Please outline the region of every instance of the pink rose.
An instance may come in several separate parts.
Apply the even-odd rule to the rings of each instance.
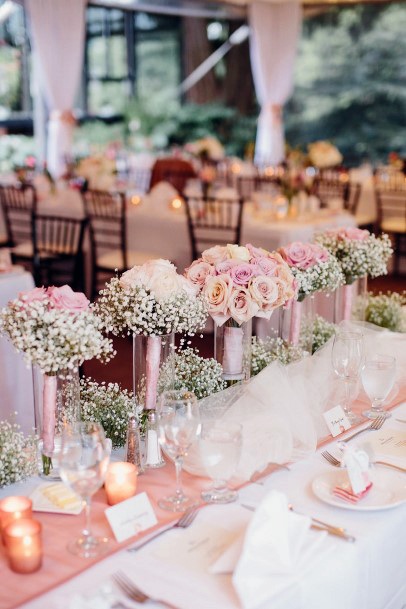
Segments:
[[[225,275],[214,276],[209,276],[206,281],[203,291],[205,297],[208,304],[209,313],[214,317],[218,315],[229,317],[228,304],[232,289],[232,280],[228,275],[224,274]]]
[[[73,291],[69,285],[65,285],[59,288],[57,287],[50,287],[47,291],[50,299],[55,309],[72,311],[73,312],[79,312],[87,310],[89,305],[89,301],[83,293]]]
[[[259,306],[252,298],[249,292],[246,288],[241,287],[233,290],[229,302],[229,309],[231,317],[239,324],[246,322],[256,315],[259,310]]]
[[[20,292],[18,297],[23,300],[27,304],[36,301],[43,301],[48,298],[46,288],[41,287],[39,288],[37,287],[28,291],[24,291]]]
[[[217,275],[219,275],[226,274],[231,275],[231,269],[239,264],[239,261],[234,259],[229,259],[231,260],[226,260],[215,265],[215,271]]]
[[[317,244],[310,244],[313,252],[313,255],[315,259],[315,261],[320,262],[327,262],[329,259],[329,252],[323,247]]]
[[[250,253],[253,259],[256,259],[266,257],[268,254],[267,250],[253,246],[252,244],[247,244],[246,247],[247,249]]]
[[[256,264],[263,273],[268,276],[276,276],[279,264],[276,260],[275,260],[268,257],[264,257],[256,259]]]
[[[189,267],[185,269],[185,276],[189,281],[200,289],[202,288],[205,283],[207,277],[215,274],[215,271],[212,265],[200,259],[193,262]]]
[[[278,280],[273,277],[268,277],[263,275],[252,278],[249,287],[249,291],[253,299],[259,306],[261,310],[266,311],[273,310],[274,304],[277,300],[279,295],[279,287]]]
[[[205,250],[202,254],[202,258],[204,262],[215,265],[228,259],[227,247],[223,246],[218,246],[218,245]]]
[[[338,230],[338,234],[339,238],[344,239],[359,241],[363,241],[369,238],[370,234],[368,230],[362,229],[355,227],[350,227]]]
[[[247,286],[249,282],[253,275],[253,269],[249,263],[241,263],[236,265],[231,268],[231,277],[236,285]]]
[[[304,270],[314,265],[316,262],[311,244],[298,242],[294,242],[286,246],[279,249],[280,253],[289,266]]]

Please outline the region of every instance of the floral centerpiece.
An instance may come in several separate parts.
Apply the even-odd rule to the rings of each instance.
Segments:
[[[23,353],[27,363],[38,366],[44,376],[43,382],[42,428],[41,433],[44,469],[48,470],[52,466],[51,459],[54,449],[55,428],[58,422],[56,408],[57,377],[63,370],[66,377],[75,370],[86,360],[97,358],[107,362],[114,354],[111,341],[102,334],[102,322],[89,308],[89,302],[84,294],[74,292],[68,285],[60,287],[38,288],[20,293],[18,298],[9,302],[8,307],[2,310],[0,317],[0,328],[2,333],[7,336],[17,350]]]
[[[302,324],[299,343],[304,348],[306,348],[310,341],[312,345],[311,352],[313,354],[319,349],[326,344],[331,337],[336,333],[336,325],[328,321],[323,317],[316,314],[311,324]]]
[[[115,160],[103,155],[94,155],[79,160],[74,170],[75,175],[85,181],[88,188],[92,189],[107,190],[111,189],[114,185],[117,173]]]
[[[335,167],[342,163],[343,157],[339,150],[330,142],[321,140],[308,144],[308,155],[310,163],[314,166],[320,169],[325,169]]]
[[[292,362],[300,360],[305,354],[301,348],[286,341],[279,337],[263,339],[256,337],[252,337],[252,350],[251,375],[255,376],[263,369],[274,361],[278,361],[283,365],[287,365]]]
[[[98,383],[89,378],[82,378],[80,382],[81,419],[85,421],[95,421],[100,423],[103,427],[106,437],[111,440],[113,448],[123,447],[126,441],[128,421],[130,415],[134,414],[134,398],[131,392],[125,389],[123,391],[117,383]]]
[[[369,277],[377,277],[387,273],[387,263],[393,252],[388,235],[383,234],[378,237],[368,231],[353,227],[329,230],[316,236],[315,241],[324,247],[337,258],[341,266],[345,281],[343,296],[343,319],[350,319],[354,297],[354,292],[350,287],[357,279]]]
[[[0,421],[0,488],[13,483],[21,481],[37,472],[37,465],[35,445],[36,441],[35,436],[26,436],[20,431],[20,427],[7,421]]]
[[[138,383],[145,383],[145,409],[156,408],[157,387],[162,348],[166,347],[166,357],[170,355],[173,344],[173,333],[179,333],[192,335],[204,326],[207,316],[206,304],[202,296],[197,295],[198,290],[192,282],[176,272],[176,267],[167,260],[159,259],[149,261],[141,266],[136,266],[108,282],[105,289],[100,292],[100,297],[95,308],[107,331],[117,335],[133,335],[133,337],[146,337],[141,344],[145,346],[145,354],[140,353],[141,348],[135,353],[136,348],[134,343],[134,363],[135,367],[134,394],[138,394]],[[145,362],[145,371],[140,369],[142,362]],[[139,365],[135,362],[139,354]]]
[[[318,292],[330,292],[336,290],[344,281],[344,277],[339,263],[336,257],[329,252],[326,248],[314,243],[294,242],[277,250],[289,266],[297,284],[298,295],[296,301],[292,303],[289,336],[289,341],[295,344],[299,343],[302,312],[301,302],[308,296]]]
[[[222,365],[225,379],[230,381],[241,380],[249,376],[251,339],[250,322],[254,316],[269,319],[275,309],[286,304],[296,295],[295,280],[288,266],[279,253],[255,247],[250,244],[243,246],[229,244],[225,246],[215,246],[204,251],[201,257],[185,270],[185,276],[200,292],[207,303],[209,314],[215,322],[215,356]],[[246,353],[244,357],[244,344]]]
[[[217,138],[210,136],[205,137],[190,143],[186,144],[185,149],[188,152],[204,160],[208,160],[216,162],[221,161],[225,156],[225,152],[224,148]]]
[[[359,311],[357,305],[355,308],[355,317],[363,319],[368,322],[395,332],[406,333],[406,292],[401,293],[375,294],[369,293],[367,299],[365,310],[365,315],[363,315],[363,311]]]

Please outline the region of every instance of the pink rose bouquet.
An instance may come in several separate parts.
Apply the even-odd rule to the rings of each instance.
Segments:
[[[298,288],[298,300],[302,301],[306,296],[316,292],[326,292],[333,291],[345,281],[338,260],[323,247],[314,243],[294,242],[279,249],[279,252],[290,268],[295,278]]]
[[[388,261],[393,252],[388,235],[383,234],[378,237],[368,231],[353,227],[333,229],[329,230],[316,236],[315,242],[328,250],[338,260],[345,278],[345,283],[348,285],[353,283],[355,279],[366,276],[375,277],[386,274]]]
[[[288,266],[279,253],[255,247],[250,244],[243,246],[229,244],[225,246],[215,246],[203,252],[201,257],[185,270],[185,277],[198,288],[208,305],[208,312],[218,325],[224,324],[227,320],[232,319],[239,325],[250,320],[255,316],[269,318],[277,307],[285,305],[296,296],[294,277]]]

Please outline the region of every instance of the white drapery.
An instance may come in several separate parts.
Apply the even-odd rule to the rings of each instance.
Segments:
[[[284,159],[284,134],[282,114],[283,106],[291,95],[293,88],[293,73],[296,50],[301,28],[301,7],[300,2],[268,3],[254,0],[249,9],[249,15],[251,30],[250,48],[252,69],[257,97],[261,107],[261,111],[258,121],[255,155],[256,164],[265,164],[276,165]]]
[[[50,115],[48,126],[47,161],[49,170],[54,177],[58,177],[64,172],[66,156],[71,154],[73,130],[75,122],[72,113],[73,106],[83,63],[83,55],[85,32],[85,7],[88,0],[26,0],[26,5],[30,18],[34,50],[37,55],[41,82],[45,92]]]

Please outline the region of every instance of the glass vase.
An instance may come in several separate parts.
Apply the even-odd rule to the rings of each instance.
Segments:
[[[229,386],[235,383],[249,380],[251,371],[251,350],[252,328],[252,319],[240,325],[231,318],[222,325],[215,324],[214,337],[214,355],[216,360],[222,365],[223,371],[223,378]]]
[[[34,401],[34,415],[36,432],[39,438],[38,449],[40,460],[39,470],[40,476],[48,480],[60,480],[58,464],[60,454],[62,433],[65,427],[72,422],[80,420],[80,386],[78,370],[60,371],[54,374],[43,374],[37,369],[33,369]]]
[[[364,276],[344,285],[340,286],[335,293],[334,320],[337,325],[343,322],[354,320],[361,321],[365,321],[365,314],[367,303],[367,276]]]
[[[175,333],[159,336],[155,335],[148,336],[140,335],[133,335],[133,389],[137,408],[146,410],[155,409],[157,404],[157,400],[163,391],[173,389],[174,381],[174,361]]]
[[[314,301],[313,296],[307,296],[302,300],[298,300],[291,303],[290,307],[281,309],[279,332],[279,338],[292,345],[300,347],[306,354],[312,354],[313,346]]]

